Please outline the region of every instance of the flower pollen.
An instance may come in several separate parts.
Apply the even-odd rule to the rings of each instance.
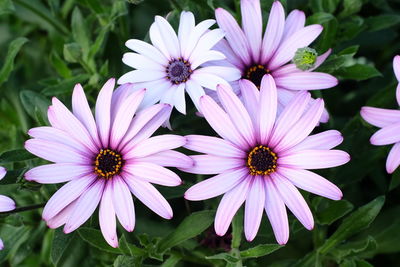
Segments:
[[[267,175],[276,171],[277,163],[277,155],[268,147],[261,145],[255,147],[249,152],[247,160],[247,166],[249,169],[251,175]]]
[[[191,65],[188,61],[181,58],[177,58],[179,59],[175,59],[171,60],[166,68],[166,72],[167,74],[166,78],[171,81],[171,83],[175,84],[179,84],[187,81],[192,73]]]
[[[245,75],[241,78],[247,79],[254,83],[259,90],[261,83],[261,81],[262,79],[265,74],[269,74],[270,72],[271,71],[264,66],[259,64],[257,65],[253,65],[248,68],[245,72]]]
[[[122,167],[123,162],[122,157],[120,154],[110,149],[101,149],[97,156],[96,157],[94,163],[94,170],[97,175],[102,178],[109,179],[120,172]]]

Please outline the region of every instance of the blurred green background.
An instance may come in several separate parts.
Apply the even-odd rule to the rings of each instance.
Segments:
[[[222,239],[215,236],[212,223],[219,198],[198,202],[187,202],[181,196],[190,185],[205,178],[178,172],[186,183],[178,188],[159,188],[173,206],[174,218],[170,221],[163,220],[135,200],[137,223],[133,234],[119,228],[120,248],[114,249],[106,244],[99,231],[97,213],[80,229],[66,236],[60,230],[49,230],[41,219],[41,207],[60,185],[41,185],[24,181],[23,173],[30,168],[44,163],[22,149],[29,128],[47,124],[46,112],[52,96],[56,96],[69,106],[73,86],[78,82],[82,84],[92,105],[102,84],[110,77],[119,77],[129,69],[120,60],[126,50],[125,41],[132,38],[148,40],[147,32],[156,14],[165,16],[176,28],[181,10],[189,10],[195,13],[197,21],[214,17],[214,8],[223,7],[240,19],[239,0],[109,0],[0,0],[0,164],[11,170],[1,182],[0,193],[11,196],[24,211],[0,215],[0,236],[7,246],[0,253],[1,266],[120,266],[337,266],[345,267],[400,266],[400,170],[389,176],[384,169],[389,146],[375,147],[369,144],[369,138],[376,129],[361,120],[358,110],[365,105],[397,109],[395,98],[396,81],[393,74],[392,59],[399,52],[400,0],[290,0],[282,1],[288,11],[298,8],[306,12],[307,24],[320,23],[325,27],[323,33],[312,46],[320,53],[332,47],[334,52],[318,70],[333,74],[341,80],[338,86],[324,91],[313,92],[315,97],[323,97],[331,117],[328,123],[320,126],[317,130],[336,129],[343,133],[345,140],[340,147],[351,154],[353,160],[345,166],[318,172],[340,186],[344,193],[344,199],[336,202],[302,192],[311,206],[316,222],[315,230],[307,231],[290,215],[291,234],[288,244],[283,247],[276,245],[269,223],[264,216],[257,238],[249,244],[242,236],[242,211],[235,217],[232,229]],[[196,117],[193,105],[189,103],[189,111],[186,117],[174,111],[171,121],[175,134],[214,134],[202,118]],[[272,0],[262,0],[263,18],[266,23]]]

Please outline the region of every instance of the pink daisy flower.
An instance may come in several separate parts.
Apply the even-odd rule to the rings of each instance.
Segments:
[[[14,201],[10,198],[6,196],[2,195],[0,195],[0,212],[5,212],[10,211],[15,209],[16,205]],[[0,180],[4,178],[7,172],[5,168],[0,166]],[[0,249],[1,251],[4,247],[4,245],[2,239],[0,239]]]
[[[373,135],[370,139],[370,143],[374,145],[381,146],[383,145],[394,144],[387,158],[386,165],[386,169],[388,173],[393,173],[397,168],[400,164],[400,110],[385,109],[381,108],[371,107],[366,106],[362,108],[360,113],[363,119],[372,125],[377,127],[382,128]],[[396,94],[397,101],[400,106],[400,56],[398,55],[394,57],[393,63],[393,67],[396,78],[399,83],[397,87]]]
[[[135,114],[145,94],[144,88],[129,95],[122,89],[120,94],[113,94],[115,80],[110,78],[100,91],[96,102],[95,119],[93,116],[82,87],[78,84],[74,88],[72,99],[72,112],[55,97],[48,111],[48,118],[52,127],[38,127],[29,130],[28,134],[34,138],[25,142],[25,148],[34,155],[55,163],[40,166],[32,169],[24,175],[27,180],[45,184],[67,182],[50,199],[44,208],[42,216],[50,228],[56,228],[64,224],[64,232],[69,233],[81,226],[92,214],[99,204],[99,220],[101,230],[106,241],[113,247],[117,247],[116,218],[127,231],[133,231],[135,226],[135,216],[134,205],[131,193],[154,212],[166,219],[172,218],[173,212],[169,204],[151,183],[174,187],[181,184],[181,179],[173,172],[165,168],[171,166],[189,168],[192,164],[192,159],[172,149],[182,146],[186,141],[184,137],[169,134],[150,137],[169,116],[172,108],[167,104],[154,105]],[[131,87],[131,84],[126,84],[121,87]]]
[[[262,80],[259,92],[254,84],[243,79],[239,83],[244,101],[244,105],[228,86],[220,85],[217,90],[223,109],[209,96],[203,96],[200,100],[200,106],[206,120],[222,138],[197,135],[186,136],[187,142],[185,148],[206,154],[191,156],[195,165],[190,168],[181,168],[185,171],[197,174],[218,174],[193,186],[186,191],[185,198],[189,200],[204,200],[224,194],[217,210],[214,227],[218,235],[225,234],[236,211],[245,203],[244,231],[248,241],[254,240],[259,228],[264,208],[278,243],[285,244],[289,236],[289,227],[285,205],[307,229],[311,230],[314,224],[313,217],[306,202],[296,187],[335,200],[341,199],[342,193],[339,188],[324,178],[305,169],[319,169],[339,166],[349,161],[350,157],[345,151],[331,149],[343,141],[340,131],[331,130],[309,136],[321,117],[324,106],[323,99],[316,99],[309,109],[305,109],[311,98],[309,92],[299,92],[277,118],[277,91],[274,79],[268,73]]]
[[[285,10],[279,1],[274,2],[271,9],[264,35],[262,38],[263,29],[261,8],[259,0],[241,0],[242,29],[238,24],[233,16],[226,10],[218,8],[215,13],[217,22],[220,28],[226,32],[225,38],[213,48],[225,54],[227,59],[222,61],[227,66],[237,67],[241,74],[241,78],[250,80],[259,88],[263,76],[268,73],[274,78],[278,91],[278,113],[284,108],[299,90],[316,90],[330,88],[336,86],[338,82],[336,78],[328,74],[312,71],[323,63],[330,53],[331,49],[317,58],[314,49],[306,48],[322,33],[323,27],[317,24],[305,26],[305,15],[302,11],[294,10],[285,18]],[[230,83],[236,93],[240,96],[240,90],[237,82]],[[325,123],[329,117],[325,110],[320,120]],[[291,63],[292,60],[298,64]],[[210,92],[210,95],[217,97]]]
[[[217,84],[225,84],[229,81],[240,79],[240,73],[235,67],[215,66],[201,67],[205,62],[225,60],[225,55],[211,48],[224,37],[224,32],[220,29],[208,30],[216,21],[211,19],[203,21],[196,25],[194,16],[192,12],[182,11],[180,18],[178,35],[166,19],[160,16],[155,16],[155,22],[151,25],[149,34],[152,45],[136,39],[127,40],[126,46],[135,52],[124,53],[122,60],[125,64],[135,69],[125,74],[119,78],[118,83],[135,83],[133,90],[144,88],[148,89],[142,104],[142,108],[157,102],[172,104],[180,113],[186,114],[185,92],[187,92],[197,109],[200,96],[205,95],[204,88],[216,91]]]

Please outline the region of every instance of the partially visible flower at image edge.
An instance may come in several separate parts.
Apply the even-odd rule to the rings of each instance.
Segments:
[[[197,109],[199,98],[205,94],[204,87],[215,91],[217,84],[227,84],[227,82],[240,79],[240,73],[236,68],[217,65],[213,66],[201,67],[205,62],[225,60],[225,55],[211,48],[224,37],[224,32],[220,29],[207,30],[216,22],[211,19],[205,20],[196,25],[193,13],[184,10],[180,17],[178,36],[166,19],[160,16],[155,16],[155,22],[151,25],[149,34],[152,45],[137,39],[127,40],[126,46],[137,53],[128,52],[124,54],[122,61],[127,65],[136,69],[125,74],[118,79],[119,84],[130,82],[134,84],[132,91],[144,88],[148,89],[141,106],[145,107],[158,102],[171,104],[181,113],[186,114],[185,91],[189,95]]]
[[[343,139],[339,131],[331,130],[308,136],[319,122],[324,108],[323,99],[318,99],[307,109],[311,97],[309,92],[299,92],[277,117],[277,88],[271,75],[265,75],[261,82],[260,90],[252,83],[247,80],[240,80],[240,86],[244,101],[244,105],[228,86],[222,85],[218,87],[217,92],[223,109],[209,96],[203,96],[200,100],[201,111],[208,123],[222,138],[198,135],[188,135],[185,148],[205,154],[191,156],[194,162],[194,167],[180,169],[193,174],[217,175],[196,184],[185,192],[185,199],[196,201],[212,198],[224,194],[217,210],[214,227],[217,235],[224,235],[229,227],[233,217],[241,205],[245,202],[244,230],[246,238],[249,242],[254,239],[258,231],[264,208],[278,243],[285,244],[289,237],[289,226],[285,205],[307,229],[311,230],[314,225],[313,216],[306,202],[296,187],[337,201],[342,198],[342,192],[338,187],[321,176],[305,169],[318,169],[334,167],[347,163],[351,158],[345,151],[331,149],[341,143]]]
[[[215,14],[218,25],[225,33],[225,39],[221,40],[214,48],[226,55],[226,59],[215,63],[237,68],[241,74],[241,79],[246,79],[251,81],[259,88],[263,76],[268,73],[274,78],[278,91],[278,113],[284,108],[299,90],[317,90],[330,88],[338,85],[338,81],[333,75],[313,71],[324,62],[331,52],[331,48],[320,56],[316,56],[315,50],[307,47],[321,34],[323,28],[320,24],[305,25],[306,18],[304,12],[293,9],[285,19],[285,10],[279,1],[273,2],[266,27],[264,37],[262,37],[263,29],[262,14],[259,0],[241,0],[242,29],[233,16],[223,8],[217,8]],[[236,94],[242,95],[237,81],[232,81],[231,85]],[[328,112],[324,111],[320,122],[327,122],[329,118]],[[215,92],[205,91],[217,101],[219,100]],[[310,106],[314,100],[310,100]]]
[[[25,179],[44,184],[52,184],[66,182],[49,200],[44,208],[42,216],[50,228],[57,228],[65,224],[64,233],[70,233],[85,223],[99,204],[99,223],[104,238],[112,247],[117,247],[116,218],[127,231],[133,231],[135,226],[135,212],[132,194],[150,209],[165,219],[172,219],[173,211],[169,204],[151,183],[167,186],[176,186],[182,183],[180,177],[166,167],[182,167],[189,168],[192,164],[192,160],[183,154],[172,150],[187,143],[184,137],[169,134],[150,137],[170,115],[172,108],[169,104],[154,105],[139,112],[135,112],[144,97],[145,89],[129,94],[129,90],[121,90],[113,93],[115,80],[109,79],[98,94],[94,119],[82,87],[77,83],[72,94],[72,113],[64,104],[54,97],[48,111],[48,118],[52,127],[40,127],[29,129],[28,134],[34,139],[26,140],[25,147],[28,151],[37,156],[54,163],[33,168],[25,174]],[[120,87],[131,87],[131,84],[125,84]]]
[[[370,139],[370,143],[378,146],[394,144],[389,153],[386,163],[386,171],[391,174],[397,169],[400,164],[400,110],[396,109],[388,109],[364,106],[361,109],[360,113],[363,119],[372,125],[380,128]],[[397,102],[400,106],[400,56],[398,55],[393,58],[393,69],[398,83],[396,91],[396,96]]]
[[[6,196],[2,195],[0,195],[0,212],[5,212],[10,211],[15,209],[16,205],[14,201],[10,198]],[[5,176],[7,172],[7,170],[3,167],[0,166],[0,180],[2,180]],[[4,245],[2,240],[0,237],[0,249],[1,251],[4,247]]]

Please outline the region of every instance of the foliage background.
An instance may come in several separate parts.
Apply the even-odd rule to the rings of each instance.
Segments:
[[[317,130],[339,129],[346,139],[340,147],[351,154],[353,160],[345,166],[319,172],[340,186],[344,193],[344,199],[337,202],[306,194],[316,221],[315,230],[307,231],[290,215],[291,236],[287,245],[283,247],[276,245],[269,223],[264,216],[257,238],[249,244],[242,236],[242,211],[235,217],[231,233],[222,238],[216,238],[212,226],[214,213],[220,198],[199,202],[187,202],[181,197],[186,188],[205,177],[179,173],[185,182],[184,187],[160,189],[170,202],[174,210],[174,218],[170,221],[162,220],[136,200],[137,221],[134,233],[119,230],[120,248],[114,249],[106,244],[99,231],[97,214],[75,233],[64,235],[60,229],[49,230],[41,219],[41,207],[60,185],[41,185],[24,181],[23,174],[27,169],[44,163],[23,150],[27,130],[33,126],[47,125],[46,112],[53,95],[70,105],[73,84],[81,82],[92,104],[102,83],[110,77],[119,77],[129,69],[121,63],[122,54],[127,50],[123,43],[130,38],[148,39],[147,31],[156,14],[166,16],[176,27],[181,9],[194,11],[197,21],[214,17],[213,8],[224,7],[240,18],[239,0],[115,0],[0,0],[0,163],[10,170],[6,178],[1,181],[0,194],[10,195],[17,203],[19,212],[0,215],[0,235],[6,246],[0,253],[1,266],[160,266],[339,266],[348,267],[395,266],[399,264],[400,238],[400,203],[399,199],[400,169],[392,175],[386,174],[384,167],[389,147],[374,147],[367,141],[375,129],[361,120],[358,110],[365,105],[397,109],[395,98],[396,83],[392,68],[392,59],[399,51],[400,0],[282,0],[288,11],[297,8],[305,11],[308,17],[307,23],[321,23],[324,27],[323,33],[313,45],[321,53],[332,47],[334,52],[319,70],[334,74],[341,80],[336,88],[312,93],[324,99],[331,116],[330,122]],[[203,119],[195,116],[193,105],[189,105],[188,117],[174,112],[171,124],[176,134],[214,134]],[[263,15],[266,22],[272,0],[262,0]]]

